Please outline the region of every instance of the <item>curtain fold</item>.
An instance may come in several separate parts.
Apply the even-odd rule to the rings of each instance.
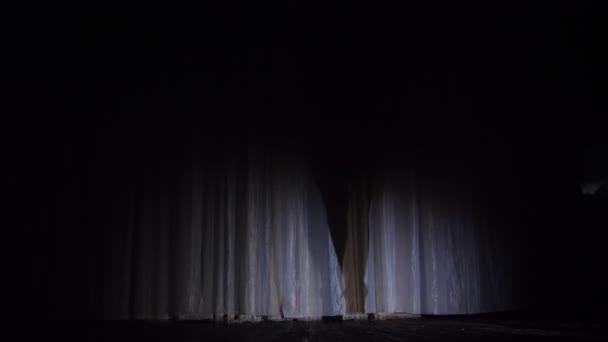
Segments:
[[[101,230],[103,255],[95,256],[104,272],[96,272],[91,283],[91,297],[100,299],[89,311],[98,317],[109,318],[165,319],[173,317],[181,319],[203,319],[264,316],[291,317],[316,317],[341,314],[343,310],[341,277],[320,197],[301,160],[280,153],[270,153],[258,147],[243,147],[234,143],[216,144],[207,141],[174,159],[156,156],[128,166],[121,193],[110,207],[115,213],[114,220],[106,222]]]
[[[505,250],[504,246],[517,246],[509,232],[517,228],[507,222],[489,220],[488,206],[499,205],[481,186],[469,167],[464,168],[447,163],[424,169],[418,166],[405,167],[384,177],[384,181],[374,192],[370,214],[370,240],[369,253],[372,259],[367,267],[374,270],[367,277],[367,283],[373,283],[374,293],[367,302],[373,311],[390,313],[401,312],[431,314],[469,314],[506,311],[516,309],[516,300],[513,296],[516,263],[519,250]]]
[[[512,277],[515,265],[511,257],[508,223],[493,218],[489,209],[493,204],[473,174],[461,165],[425,165],[421,162],[410,167],[394,168],[390,172],[352,178],[349,186],[346,241],[333,241],[325,201],[304,157],[288,151],[265,149],[262,144],[210,137],[193,142],[165,145],[146,155],[129,154],[122,168],[101,184],[112,184],[107,190],[101,185],[94,191],[113,193],[102,212],[96,212],[100,222],[92,221],[99,229],[90,239],[90,270],[88,311],[91,317],[126,319],[193,319],[250,318],[262,316],[304,318],[361,313],[466,314],[514,309]],[[346,247],[341,261],[335,248],[336,243]]]

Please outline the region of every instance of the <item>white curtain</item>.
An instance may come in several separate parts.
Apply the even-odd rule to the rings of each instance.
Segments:
[[[510,227],[499,227],[500,223],[489,219],[484,206],[496,204],[483,202],[489,199],[478,195],[482,192],[464,179],[465,175],[442,176],[437,173],[426,177],[410,170],[397,175],[389,176],[373,197],[370,212],[370,238],[367,283],[371,290],[367,300],[367,312],[401,312],[431,314],[469,314],[512,310],[516,308],[517,298],[513,298],[513,277],[517,250],[508,250],[506,246],[514,246],[508,232]],[[458,172],[450,168],[448,172]]]
[[[123,169],[112,174],[98,173],[112,178],[112,189],[97,189],[110,199],[94,223],[100,227],[90,237],[88,314],[93,317],[127,319],[199,319],[271,316],[288,318],[330,316],[348,313],[348,285],[354,280],[342,270],[331,238],[325,203],[304,157],[287,149],[265,149],[262,144],[240,143],[236,139],[208,137],[192,142],[161,146],[149,155],[132,155],[125,160]],[[426,166],[419,161],[416,167],[398,168],[376,177],[369,193],[369,214],[359,216],[369,220],[368,235],[346,233],[350,262],[366,265],[365,286],[356,296],[363,295],[365,309],[352,305],[357,311],[385,313],[461,314],[510,310],[516,303],[510,276],[513,271],[508,231],[499,220],[492,219],[487,210],[492,206],[466,168],[443,165]],[[366,210],[366,201],[350,206],[351,210]]]
[[[244,147],[232,142],[217,143],[206,141],[176,158],[166,158],[162,155],[149,158],[138,166],[127,166],[131,174],[126,176],[124,196],[113,204],[114,219],[105,223],[101,234],[106,245],[98,247],[104,254],[99,261],[102,271],[93,273],[91,298],[100,298],[90,308],[92,315],[104,318],[166,319],[172,317],[184,319],[204,319],[241,316],[318,317],[325,315],[340,315],[343,311],[341,274],[331,240],[321,199],[301,160],[279,153],[267,153],[258,147]]]

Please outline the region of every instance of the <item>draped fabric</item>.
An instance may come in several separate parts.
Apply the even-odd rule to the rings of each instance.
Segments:
[[[98,225],[97,233],[90,236],[89,298],[88,311],[91,317],[129,319],[203,319],[268,316],[289,318],[329,316],[356,313],[463,314],[513,309],[510,251],[505,249],[507,236],[489,219],[486,201],[468,173],[460,169],[446,166],[394,168],[389,172],[351,178],[348,190],[345,235],[333,234],[327,202],[313,176],[306,158],[285,149],[266,149],[255,143],[240,144],[237,140],[200,138],[193,143],[162,146],[151,155],[127,157],[122,172],[113,171],[110,188],[97,190],[112,194],[98,220],[89,224]]]
[[[300,162],[289,157],[266,153],[257,148],[229,145],[193,149],[190,156],[181,156],[179,161],[166,160],[162,165],[146,165],[135,175],[124,199],[115,204],[116,217],[103,228],[107,246],[100,249],[112,252],[102,258],[105,284],[94,290],[101,300],[92,312],[100,312],[100,317],[121,318],[164,319],[171,317],[187,319],[204,319],[239,316],[315,317],[340,314],[343,310],[341,298],[342,281],[320,198]]]
[[[504,246],[515,246],[506,229],[496,225],[505,224],[489,220],[486,207],[488,198],[480,195],[480,189],[475,188],[473,180],[463,175],[447,175],[443,172],[427,171],[433,176],[420,174],[416,167],[395,176],[389,177],[373,197],[370,216],[370,259],[368,266],[367,282],[373,289],[368,297],[368,312],[407,312],[431,314],[467,314],[513,310],[517,302],[513,294],[516,284],[512,283],[518,250],[508,250]],[[458,173],[453,167],[449,172]]]

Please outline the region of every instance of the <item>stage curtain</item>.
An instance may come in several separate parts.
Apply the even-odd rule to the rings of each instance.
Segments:
[[[378,182],[371,201],[369,233],[370,239],[368,269],[366,281],[371,290],[367,300],[367,311],[389,313],[402,312],[432,314],[469,314],[515,310],[519,301],[516,297],[518,254],[515,232],[519,229],[513,222],[497,220],[497,215],[489,209],[494,205],[499,206],[501,201],[493,200],[497,195],[488,195],[488,189],[484,189],[470,166],[441,163],[426,167],[420,162],[387,174]]]
[[[332,235],[327,203],[308,163],[316,156],[282,148],[270,148],[254,139],[225,135],[193,136],[192,140],[178,142],[171,136],[154,140],[156,145],[122,151],[121,166],[112,155],[112,167],[104,166],[104,157],[91,162],[88,179],[90,198],[99,197],[105,200],[92,203],[85,220],[88,246],[86,317],[126,319],[245,319],[266,316],[288,318],[308,318],[358,313],[464,314],[510,310],[518,303],[513,296],[516,247],[512,222],[502,221],[494,208],[501,206],[500,194],[508,185],[489,190],[485,186],[496,183],[494,179],[480,181],[478,177],[484,172],[457,158],[438,163],[405,155],[395,156],[396,166],[366,165],[367,172],[349,178],[345,197],[346,233]],[[334,241],[341,235],[346,241]]]
[[[285,317],[319,317],[325,315],[337,315],[343,312],[342,279],[320,196],[302,161],[285,154],[269,152],[256,146],[255,142],[240,144],[225,139],[221,142],[206,139],[177,154],[170,148],[148,157],[134,156],[130,164],[126,165],[113,191],[105,213],[100,213],[103,223],[90,238],[90,269],[88,311],[91,316],[104,318],[177,319],[250,318],[262,316]]]

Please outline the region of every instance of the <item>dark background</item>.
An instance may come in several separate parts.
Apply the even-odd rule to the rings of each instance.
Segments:
[[[391,164],[404,150],[415,151],[416,158],[437,162],[465,159],[480,167],[480,184],[493,185],[501,204],[514,210],[498,209],[506,220],[520,218],[527,223],[515,253],[526,256],[520,280],[527,305],[522,308],[556,314],[598,312],[608,303],[606,289],[605,202],[582,197],[579,186],[584,170],[585,149],[603,139],[604,129],[600,117],[606,108],[600,88],[606,76],[606,55],[601,49],[604,20],[600,7],[585,1],[519,5],[491,2],[462,4],[431,2],[403,5],[396,2],[343,2],[228,5],[223,8],[188,8],[100,3],[45,5],[23,3],[7,6],[2,12],[3,100],[2,137],[3,209],[3,283],[9,310],[2,310],[9,318],[78,318],[86,300],[86,281],[90,265],[86,259],[87,223],[94,219],[91,209],[113,199],[94,190],[116,186],[111,175],[126,164],[153,159],[159,150],[185,147],[197,133],[222,136],[229,132],[246,145],[254,135],[269,149],[305,154],[328,175]],[[605,156],[594,162],[605,170]]]

